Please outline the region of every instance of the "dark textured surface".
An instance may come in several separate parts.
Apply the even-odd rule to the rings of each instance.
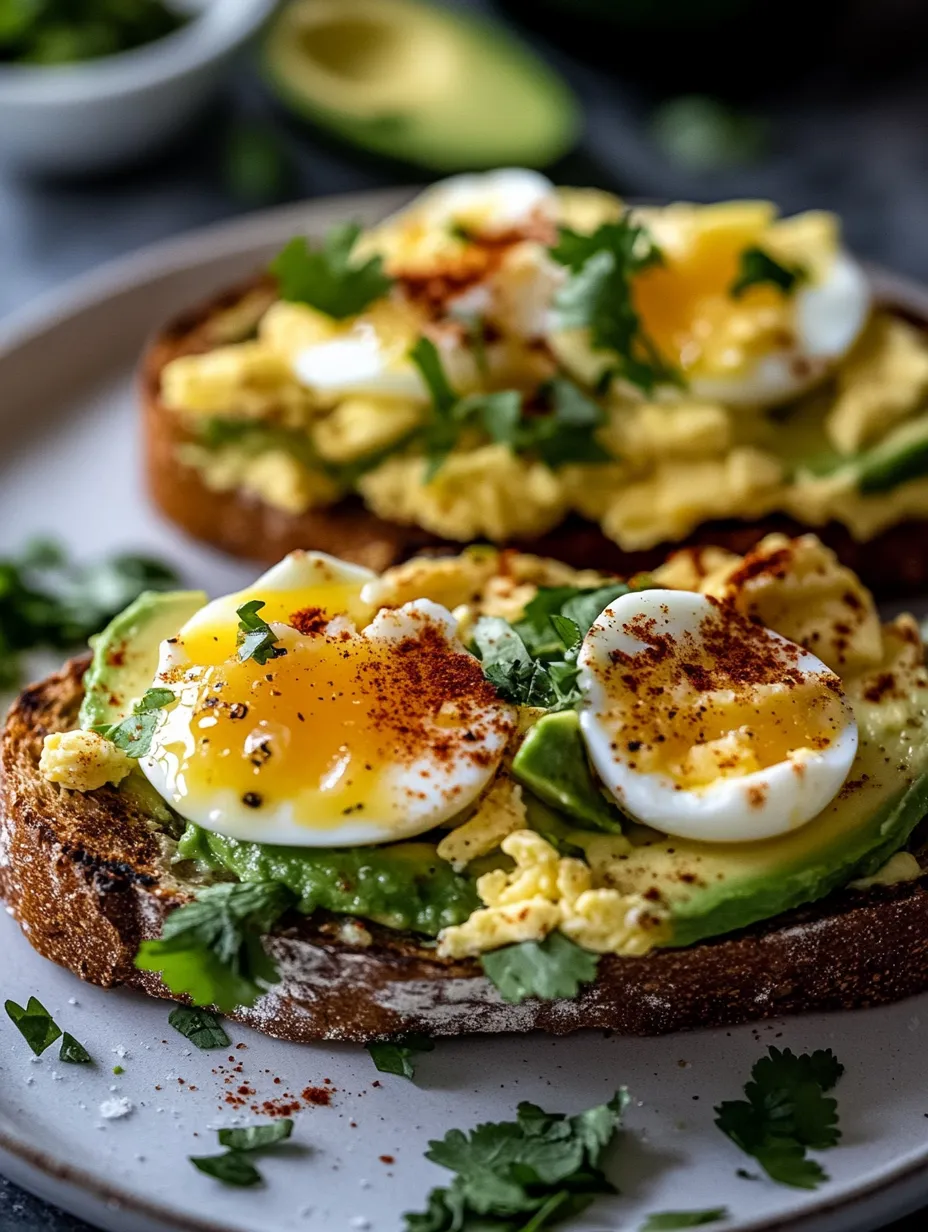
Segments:
[[[767,156],[753,166],[711,175],[691,173],[674,166],[653,150],[646,137],[646,94],[624,88],[611,69],[590,70],[559,51],[556,57],[581,91],[590,121],[583,148],[554,172],[564,182],[597,183],[629,194],[703,199],[735,195],[771,196],[790,211],[817,205],[841,211],[850,243],[861,253],[910,274],[928,278],[928,158],[924,138],[928,116],[928,43],[916,33],[893,40],[893,22],[917,13],[910,0],[888,0],[880,5],[859,1],[850,68],[795,72],[791,51],[774,75],[758,74],[769,96],[759,107],[770,118],[772,135]],[[234,117],[274,115],[260,91],[245,79],[172,155],[136,172],[90,184],[39,184],[22,182],[0,172],[0,314],[8,312],[65,279],[158,238],[219,219],[243,209],[222,188],[220,147]],[[280,131],[299,162],[295,196],[358,190],[416,177],[407,170],[365,162],[315,141],[285,123]],[[88,1226],[48,1207],[0,1179],[0,1230],[12,1232],[85,1232]],[[896,1226],[893,1232],[914,1232],[924,1227],[924,1214]],[[660,38],[648,44],[653,56],[660,59]],[[740,45],[740,54],[750,59],[751,46]],[[804,24],[796,48],[806,40]]]

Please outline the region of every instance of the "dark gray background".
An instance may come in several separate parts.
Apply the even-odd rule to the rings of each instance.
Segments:
[[[647,84],[632,85],[609,67],[610,47],[600,48],[598,68],[560,49],[558,38],[530,37],[570,77],[584,102],[588,127],[580,150],[551,171],[554,178],[564,183],[597,184],[629,195],[710,200],[730,196],[772,197],[788,212],[811,207],[833,208],[842,214],[849,243],[860,254],[921,278],[928,278],[928,48],[922,0],[885,0],[880,4],[837,5],[854,11],[842,29],[841,56],[812,56],[798,73],[788,48],[778,64],[765,64],[755,83],[739,82],[737,104],[765,117],[769,134],[763,156],[748,165],[698,172],[677,165],[657,150],[647,135],[657,93]],[[244,63],[224,98],[169,152],[145,167],[90,183],[26,182],[0,166],[0,316],[69,278],[152,241],[238,213],[248,207],[229,190],[223,150],[230,132],[243,119],[272,127],[295,170],[288,197],[316,196],[421,179],[423,173],[369,160],[331,145],[280,115]],[[0,1229],[11,1232],[88,1232],[86,1225],[50,1208],[0,1178]],[[756,5],[757,29],[730,49],[743,65],[767,34],[765,23],[777,20],[771,6]],[[892,1232],[921,1232],[925,1214],[896,1225]],[[642,50],[659,62],[661,46],[649,35]],[[802,20],[794,24],[797,55],[806,36]]]

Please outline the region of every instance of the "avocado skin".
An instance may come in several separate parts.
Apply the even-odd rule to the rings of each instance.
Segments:
[[[151,685],[158,666],[159,648],[162,640],[174,636],[190,617],[206,603],[207,597],[204,591],[180,591],[164,592],[144,591],[93,639],[93,657],[84,678],[85,691],[79,714],[79,727],[86,729],[98,724],[115,723],[126,717],[133,705]]]
[[[563,711],[544,716],[529,730],[513,760],[512,771],[514,777],[543,801],[594,830],[621,834],[623,818],[618,809],[607,801],[598,788],[590,768],[576,711]]]
[[[449,11],[429,3],[402,7],[422,10],[422,20],[442,24],[450,47],[470,68],[459,75],[463,90],[453,90],[444,98],[429,97],[420,108],[385,108],[368,116],[352,115],[311,92],[309,81],[299,79],[300,60],[291,47],[299,42],[296,14],[300,7],[299,0],[277,16],[265,39],[261,60],[263,76],[271,89],[291,111],[368,152],[446,173],[509,165],[544,167],[556,161],[576,143],[581,123],[580,108],[572,92],[556,72],[508,34],[504,27],[459,10]],[[379,16],[387,18],[393,5],[384,0]]]
[[[189,823],[177,849],[181,859],[194,859],[234,874],[242,881],[278,880],[300,896],[299,911],[307,915],[318,909],[365,918],[394,929],[407,930],[434,936],[443,928],[461,923],[481,905],[472,879],[457,874],[437,855],[435,845],[424,842],[399,843],[380,847],[333,849],[270,845],[231,839]]]

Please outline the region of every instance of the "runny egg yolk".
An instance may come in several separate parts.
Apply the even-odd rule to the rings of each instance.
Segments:
[[[741,255],[750,247],[765,247],[756,226],[721,226],[699,230],[676,249],[670,245],[663,247],[663,263],[643,270],[633,281],[632,296],[644,330],[662,356],[684,372],[694,375],[734,373],[748,366],[764,354],[789,347],[794,340],[793,299],[774,286],[762,284],[753,285],[736,300],[730,290],[739,275]]]
[[[289,628],[275,625],[280,654],[260,664],[253,658],[242,661],[229,644],[229,630],[183,636],[175,648],[177,666],[161,670],[160,678],[176,690],[180,702],[168,711],[152,751],[161,782],[172,784],[170,796],[184,815],[224,832],[261,839],[270,825],[326,831],[330,839],[350,822],[382,827],[381,837],[401,837],[411,815],[435,824],[461,810],[476,793],[467,788],[491,774],[507,737],[509,720],[475,658],[450,643],[445,632],[425,619],[410,623],[404,636],[376,637],[376,623],[361,635],[346,627],[328,629],[327,615],[318,608],[293,612],[290,592]],[[268,591],[262,593],[273,620],[275,606]],[[283,841],[275,830],[274,841],[301,842],[297,833]]]

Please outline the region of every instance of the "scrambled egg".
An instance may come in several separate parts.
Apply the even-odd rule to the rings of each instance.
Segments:
[[[40,772],[47,781],[59,784],[68,789],[83,792],[95,790],[108,783],[118,785],[131,771],[135,763],[123,752],[101,735],[91,731],[73,730],[66,732],[52,733],[46,736],[39,764]]]
[[[326,469],[361,462],[351,486],[378,516],[462,542],[478,537],[500,542],[541,535],[575,512],[593,521],[624,550],[637,550],[684,538],[706,521],[784,512],[813,527],[837,520],[863,541],[905,518],[928,518],[928,477],[901,479],[884,492],[862,491],[855,468],[860,453],[877,445],[904,450],[928,436],[928,338],[903,320],[878,311],[830,379],[772,416],[748,400],[726,399],[724,382],[794,328],[791,299],[772,286],[754,285],[747,295],[733,299],[720,272],[753,244],[789,269],[801,266],[811,285],[826,277],[840,252],[837,219],[819,211],[781,220],[768,202],[736,201],[707,206],[681,204],[637,211],[667,258],[638,277],[635,302],[658,346],[677,356],[688,378],[700,375],[722,381],[710,398],[692,393],[666,405],[613,383],[603,397],[606,420],[596,435],[608,458],[600,462],[552,469],[475,434],[463,440],[432,482],[423,482],[425,467],[410,436],[430,414],[424,397],[394,390],[387,396],[309,392],[293,374],[298,354],[356,331],[374,330],[392,364],[401,363],[418,337],[443,335],[445,368],[459,392],[516,387],[529,393],[558,372],[596,389],[609,353],[592,350],[582,329],[552,330],[543,347],[514,328],[551,290],[551,271],[542,279],[532,244],[518,244],[501,255],[501,293],[480,368],[463,324],[435,320],[434,303],[496,260],[423,214],[419,227],[395,218],[360,237],[358,257],[379,252],[415,284],[414,294],[384,296],[355,319],[337,321],[310,306],[245,297],[241,322],[227,309],[232,326],[213,331],[216,349],[177,358],[163,369],[162,400],[193,426],[212,418],[266,422],[306,431],[308,447],[286,462],[279,452],[183,447],[178,461],[199,471],[213,490],[242,489],[293,515],[342,498]],[[564,189],[557,191],[557,222],[587,234],[622,216],[621,200],[599,191]],[[239,342],[244,322],[254,334]]]
[[[432,481],[424,483],[425,461],[417,455],[394,456],[360,478],[358,487],[368,506],[384,520],[416,524],[437,535],[458,540],[488,539],[496,541],[541,535],[559,523],[568,511],[570,501],[557,474],[541,463],[516,454],[501,443],[452,454]]]
[[[502,840],[502,851],[516,862],[513,871],[493,870],[478,878],[477,889],[485,907],[474,912],[463,924],[442,931],[438,952],[444,956],[458,958],[528,940],[541,940],[557,928],[583,948],[599,953],[616,953],[629,956],[648,952],[666,932],[660,913],[641,895],[623,894],[612,888],[594,886],[592,869],[583,860],[560,856],[555,848],[533,830],[518,830]]]
[[[214,449],[190,442],[181,445],[178,456],[183,463],[199,470],[204,483],[211,491],[222,492],[241,490],[284,512],[298,515],[312,508],[329,505],[338,500],[343,493],[337,483],[322,471],[305,465],[284,448],[273,448],[256,453],[243,445],[224,445]]]

